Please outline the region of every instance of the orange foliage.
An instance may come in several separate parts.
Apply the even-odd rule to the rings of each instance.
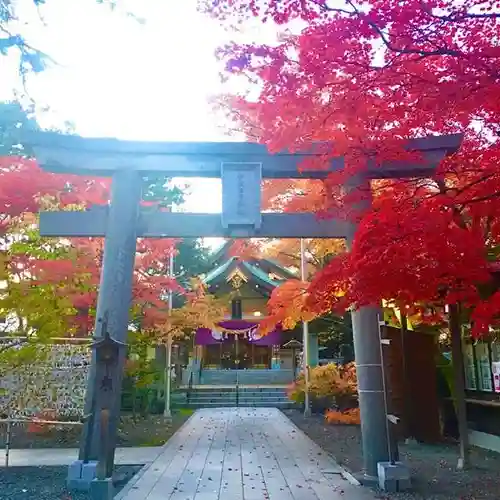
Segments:
[[[310,370],[310,380],[309,391],[312,397],[321,398],[331,398],[333,403],[342,408],[346,402],[350,403],[356,398],[357,390],[357,383],[356,368],[354,363],[350,363],[346,365],[338,365],[332,363],[315,367]],[[303,373],[301,373],[295,382],[288,387],[287,394],[290,399],[299,403],[303,402],[304,398],[305,382]]]
[[[264,209],[281,212],[301,212],[308,211],[318,212],[322,210],[325,205],[324,197],[327,195],[323,181],[311,180],[272,179],[263,181],[262,200]]]
[[[298,322],[305,321],[310,321],[315,317],[306,306],[308,283],[298,280],[293,279],[285,282],[273,291],[268,303],[269,316],[263,319],[260,324],[261,331],[268,331],[273,330],[276,324],[281,324],[284,329],[293,329]]]
[[[306,252],[306,278],[310,276],[323,267],[328,258],[345,252],[345,245],[343,240],[339,239],[305,239]],[[271,241],[261,249],[262,256],[276,260],[284,266],[300,269],[300,239],[281,239]]]
[[[230,257],[237,257],[243,260],[255,258],[260,258],[262,250],[261,243],[258,241],[250,239],[251,240],[245,240],[240,239],[232,241],[228,252]]]
[[[361,424],[360,416],[360,412],[359,408],[356,408],[343,411],[332,410],[332,409],[326,411],[325,416],[325,421],[329,424],[359,425]]]
[[[190,291],[185,294],[186,298],[185,304],[181,308],[176,308],[169,312],[166,308],[157,307],[152,309],[148,317],[148,323],[145,324],[146,329],[158,340],[166,341],[170,335],[171,338],[182,338],[189,335],[199,327],[213,329],[223,320],[227,309],[227,301],[224,297],[220,298],[206,292],[204,284],[197,278],[191,279]]]

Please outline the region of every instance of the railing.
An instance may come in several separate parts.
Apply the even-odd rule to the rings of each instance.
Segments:
[[[222,386],[249,385],[287,385],[293,382],[294,378],[293,370],[287,369],[274,370],[270,369],[251,369],[247,370],[204,370],[200,382],[201,385],[218,385]]]
[[[85,416],[81,421],[59,421],[45,420],[34,418],[30,419],[22,418],[10,418],[0,419],[0,424],[6,424],[5,443],[4,450],[5,448],[5,467],[9,467],[10,449],[12,433],[12,424],[36,424],[58,426],[80,426],[84,425],[85,421],[89,416]]]
[[[186,396],[186,400],[187,404],[189,404],[192,390],[193,388],[193,373],[191,370],[189,378],[187,391]]]

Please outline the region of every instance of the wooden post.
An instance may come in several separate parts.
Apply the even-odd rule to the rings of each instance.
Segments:
[[[168,314],[169,312],[168,327],[169,331],[165,347],[166,351],[165,361],[164,382],[164,416],[166,420],[171,419],[171,376],[172,354],[172,347],[173,339],[171,331],[171,316],[173,308],[173,295],[172,290],[169,290],[168,297]],[[169,257],[169,276],[172,280],[174,277],[174,257],[172,253]]]
[[[457,469],[461,470],[469,466],[469,441],[468,432],[467,411],[465,397],[465,384],[464,361],[462,342],[462,333],[460,315],[460,309],[458,304],[450,304],[448,316],[452,347],[452,361],[453,369],[454,391],[453,395],[458,422],[459,438],[459,457],[457,465]]]
[[[5,467],[8,467],[9,465],[10,452],[11,436],[12,424],[9,420],[6,424],[5,443]]]
[[[304,382],[304,416],[307,417],[311,416],[310,391],[310,370],[309,335],[309,325],[307,321],[302,321],[303,333],[302,339],[303,349],[303,360]],[[306,282],[308,278],[306,268],[305,243],[303,238],[300,239],[300,247],[301,259],[300,263],[301,275],[301,281]]]
[[[404,417],[406,440],[413,438],[413,419],[412,402],[410,394],[411,387],[407,363],[406,343],[408,332],[408,322],[407,317],[401,310],[401,326],[400,330],[401,336],[402,361],[403,377],[403,396],[405,419]]]
[[[234,334],[235,346],[235,368],[237,371],[240,367],[239,352],[239,334],[237,333]]]

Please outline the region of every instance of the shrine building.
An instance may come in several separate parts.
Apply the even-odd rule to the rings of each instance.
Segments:
[[[267,316],[267,302],[273,290],[286,280],[299,278],[294,272],[269,259],[244,258],[229,255],[230,243],[225,243],[213,256],[213,269],[202,278],[208,292],[220,297],[228,297],[228,314],[216,329],[200,328],[195,332],[193,351],[183,377],[184,384],[199,385],[287,385],[294,380],[294,374],[299,370],[300,356],[302,345],[302,329],[300,325],[292,331],[282,330],[279,324],[273,331],[263,335],[259,329],[260,322]],[[311,332],[309,342],[310,366],[318,365],[318,341],[317,334]]]

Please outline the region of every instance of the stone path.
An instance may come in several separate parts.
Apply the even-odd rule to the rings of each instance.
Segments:
[[[182,428],[172,437],[156,460],[139,474],[116,498],[122,500],[341,500],[370,500],[377,498],[370,491],[351,484],[343,477],[343,470],[326,454],[277,409],[226,408],[198,410]]]
[[[78,456],[78,449],[11,449],[9,456],[9,466],[63,466],[71,464]],[[164,449],[163,447],[134,447],[129,448],[120,448],[116,449],[115,462],[118,465],[125,465],[148,464],[154,461]],[[2,449],[0,452],[0,467],[3,467],[5,463],[5,453]]]

